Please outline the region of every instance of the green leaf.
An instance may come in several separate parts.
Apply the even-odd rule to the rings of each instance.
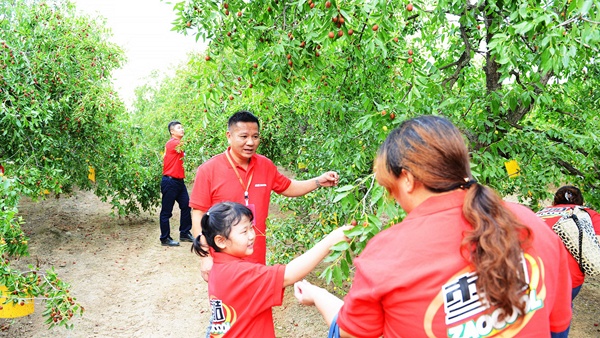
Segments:
[[[582,16],[586,16],[591,8],[593,4],[593,0],[585,0],[582,5],[581,8],[580,12]]]
[[[345,197],[349,195],[349,192],[344,192],[346,193],[337,194],[333,200],[332,203],[336,203],[341,200],[345,198]]]
[[[330,283],[332,279],[333,273],[332,269],[333,267],[331,266],[327,266],[320,275],[320,278],[325,279],[326,284],[327,283]]]
[[[337,267],[333,267],[333,280],[335,284],[339,286],[342,285],[344,279],[341,268],[336,266]]]
[[[343,251],[348,249],[349,247],[349,243],[344,241],[341,241],[330,248],[330,250],[335,251]]]
[[[516,97],[514,95],[510,95],[508,96],[509,106],[510,110],[513,111],[516,109],[518,103]]]
[[[324,262],[332,262],[337,260],[342,255],[343,251],[332,251],[324,260]]]
[[[353,20],[353,16],[344,10],[345,9],[340,9],[340,14],[344,17],[346,26],[347,25],[351,25]]]
[[[346,260],[341,260],[340,263],[340,267],[342,274],[343,279],[347,278],[350,274],[350,271],[348,263]]]
[[[334,191],[338,192],[342,192],[349,191],[355,189],[355,186],[353,185],[346,185],[335,189]]]
[[[352,238],[362,234],[364,232],[363,227],[356,225],[358,226],[354,226],[351,230],[346,231],[345,233],[348,238]]]
[[[514,25],[515,33],[518,34],[523,35],[529,31],[534,28],[534,26],[531,22],[527,21],[524,21]]]

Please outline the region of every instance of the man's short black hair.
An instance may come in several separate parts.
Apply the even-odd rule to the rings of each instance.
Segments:
[[[169,134],[171,134],[171,128],[175,126],[175,125],[182,124],[178,121],[174,120],[174,121],[169,122],[168,127]]]
[[[244,110],[240,110],[235,113],[229,118],[228,123],[228,129],[229,129],[233,126],[239,122],[249,122],[256,123],[259,129],[260,129],[260,124],[258,118],[252,113],[248,111]]]

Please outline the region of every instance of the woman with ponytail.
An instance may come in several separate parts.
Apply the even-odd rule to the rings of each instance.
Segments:
[[[559,336],[568,328],[571,316],[569,275],[563,273],[567,268],[567,254],[558,237],[529,209],[521,205],[505,202],[490,188],[478,183],[471,174],[467,147],[459,130],[447,119],[435,116],[421,116],[404,122],[388,136],[379,150],[374,166],[377,180],[408,214],[403,221],[383,231],[370,240],[365,249],[354,262],[356,269],[352,286],[344,301],[305,281],[295,283],[295,295],[301,303],[316,306],[330,326],[330,336],[349,337],[464,337],[513,336],[536,337]]]

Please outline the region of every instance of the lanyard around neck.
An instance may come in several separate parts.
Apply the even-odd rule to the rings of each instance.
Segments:
[[[226,156],[236,175],[241,185],[244,190],[244,197],[246,206],[248,206],[249,199],[249,195],[248,190],[250,186],[253,176],[253,169],[250,173],[250,176],[247,184],[245,187],[243,181],[234,163],[229,154],[229,150],[226,150]]]

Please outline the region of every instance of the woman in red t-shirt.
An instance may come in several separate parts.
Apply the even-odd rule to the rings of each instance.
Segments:
[[[301,303],[316,306],[330,326],[330,336],[351,337],[483,337],[499,335],[506,336],[561,336],[568,327],[571,316],[569,275],[560,272],[567,268],[567,253],[562,249],[560,240],[532,211],[521,205],[505,202],[490,188],[477,183],[470,170],[469,154],[462,135],[452,123],[443,117],[425,115],[405,121],[389,135],[379,150],[374,167],[378,183],[383,186],[408,214],[403,221],[383,231],[370,240],[365,249],[354,262],[356,268],[352,286],[343,301],[324,290],[304,281],[295,284],[295,295]]]

